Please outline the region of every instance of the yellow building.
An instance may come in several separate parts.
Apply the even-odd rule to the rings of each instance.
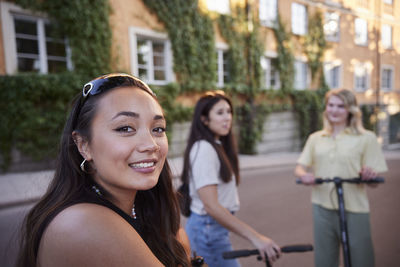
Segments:
[[[325,53],[323,62],[326,81],[331,88],[349,88],[356,92],[361,103],[376,105],[382,105],[380,132],[384,144],[400,143],[399,129],[400,125],[400,0],[217,0],[199,0],[200,9],[229,15],[236,5],[251,7],[251,12],[261,23],[260,38],[264,44],[264,56],[260,59],[264,72],[263,87],[267,89],[279,88],[279,74],[273,66],[277,56],[277,47],[273,31],[279,13],[291,34],[295,60],[295,89],[302,90],[312,87],[307,58],[303,51],[304,36],[308,33],[308,18],[318,10],[323,14],[325,36],[330,46]],[[141,0],[109,0],[112,11],[109,19],[112,32],[112,70],[122,71],[139,76],[151,84],[163,85],[176,80],[176,75],[173,71],[173,59],[171,43],[164,26],[157,17]],[[24,9],[11,1],[0,1],[1,30],[0,39],[0,75],[9,75],[22,72],[50,73],[68,69],[73,70],[75,64],[71,61],[68,39],[62,40],[47,34],[52,22],[43,14]],[[229,48],[228,44],[221,36],[215,24],[215,44],[218,60],[217,86],[223,86],[226,76],[224,54]]]

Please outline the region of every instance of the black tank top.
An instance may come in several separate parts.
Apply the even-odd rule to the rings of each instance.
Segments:
[[[55,210],[49,215],[41,226],[39,232],[39,237],[36,241],[35,248],[35,254],[37,255],[40,242],[42,236],[45,230],[50,223],[60,212],[69,207],[76,204],[85,203],[90,203],[100,205],[108,208],[112,210],[122,217],[126,221],[131,225],[142,238],[144,238],[143,231],[138,219],[135,219],[131,217],[111,202],[108,200],[100,196],[91,189],[87,189],[82,192],[74,199],[62,206]]]

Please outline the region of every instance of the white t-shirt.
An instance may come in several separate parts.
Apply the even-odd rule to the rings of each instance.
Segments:
[[[217,185],[218,200],[220,204],[231,212],[238,211],[240,206],[235,176],[232,177],[232,180],[226,183],[220,178],[220,161],[217,152],[209,142],[204,140],[199,140],[193,144],[190,153],[190,158],[192,170],[190,177],[189,189],[192,200],[191,205],[191,211],[198,214],[203,215],[207,214],[203,204],[199,197],[197,190],[208,185]]]

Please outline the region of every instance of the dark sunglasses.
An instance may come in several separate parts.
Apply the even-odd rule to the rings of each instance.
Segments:
[[[101,76],[87,83],[83,86],[82,95],[82,103],[87,99],[89,95],[97,95],[104,92],[117,87],[134,85],[137,84],[141,84],[140,88],[144,90],[156,98],[155,94],[146,83],[139,79],[133,76],[127,74],[121,73],[113,73],[107,75]]]

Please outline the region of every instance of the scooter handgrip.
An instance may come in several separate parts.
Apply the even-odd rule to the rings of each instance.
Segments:
[[[365,181],[368,183],[384,183],[384,178],[382,177],[376,177],[372,179]]]
[[[313,250],[313,246],[310,244],[302,244],[300,245],[290,245],[281,247],[281,251],[285,253],[298,252],[302,252],[311,251]]]
[[[226,259],[231,259],[239,257],[245,257],[253,255],[255,255],[259,254],[259,251],[255,249],[256,250],[239,250],[224,252],[223,254],[223,258]]]

